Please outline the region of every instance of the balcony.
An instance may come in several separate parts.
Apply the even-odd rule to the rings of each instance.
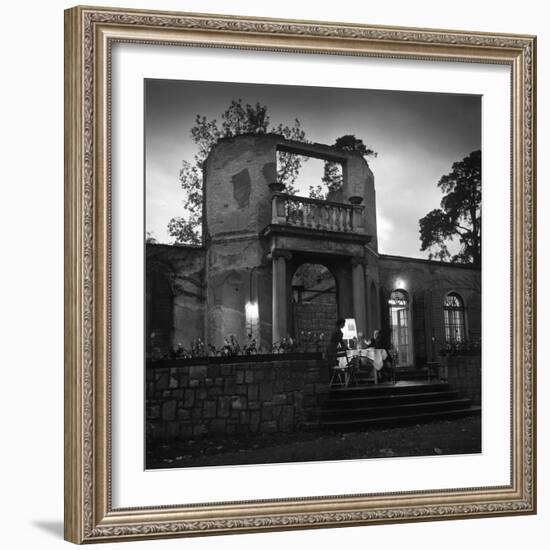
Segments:
[[[272,199],[272,224],[280,226],[287,226],[304,229],[351,234],[365,234],[365,229],[363,211],[365,206],[294,196],[274,191]]]

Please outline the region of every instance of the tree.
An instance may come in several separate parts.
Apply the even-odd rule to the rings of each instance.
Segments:
[[[325,199],[341,189],[343,184],[343,177],[341,165],[338,162],[326,161],[324,167],[324,173],[322,179],[322,184],[315,187],[310,186],[310,195],[314,198]],[[345,135],[336,139],[334,146],[345,151],[355,151],[360,153],[366,157],[376,157],[377,153],[372,149],[366,146],[362,139],[358,138],[354,135]]]
[[[168,233],[177,243],[200,244],[202,237],[202,201],[203,191],[202,170],[207,157],[211,149],[220,138],[246,134],[255,134],[278,133],[291,140],[306,142],[306,137],[299,120],[295,118],[293,126],[280,124],[270,127],[270,118],[267,112],[267,107],[257,102],[255,105],[243,104],[242,99],[231,101],[230,106],[221,114],[221,123],[215,119],[209,120],[204,116],[196,114],[195,124],[190,131],[191,136],[198,148],[193,163],[183,160],[179,176],[180,185],[185,192],[184,207],[185,215],[172,218],[168,224]],[[296,191],[294,185],[304,158],[289,153],[279,152],[277,180],[285,183],[287,192],[293,195]]]
[[[449,174],[442,176],[437,185],[444,194],[441,203],[441,208],[432,210],[424,217],[419,220],[421,243],[421,251],[430,250],[429,258],[458,263],[472,263],[479,264],[481,260],[481,150],[473,152],[463,160],[452,165],[452,170]],[[452,256],[448,246],[456,237],[460,246],[459,251]]]
[[[149,244],[157,244],[158,242],[158,241],[154,235],[154,233],[150,231],[147,231],[146,234],[146,243]]]

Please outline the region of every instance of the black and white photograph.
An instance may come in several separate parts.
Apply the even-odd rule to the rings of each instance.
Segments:
[[[145,274],[145,467],[151,469],[468,454],[482,453],[481,422],[481,242],[482,182],[481,95],[201,81],[146,79],[144,112]]]

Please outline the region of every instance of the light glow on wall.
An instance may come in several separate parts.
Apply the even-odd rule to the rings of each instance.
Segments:
[[[395,281],[394,289],[402,289],[406,290],[407,289],[407,285],[405,281],[403,279],[399,278],[398,277]]]

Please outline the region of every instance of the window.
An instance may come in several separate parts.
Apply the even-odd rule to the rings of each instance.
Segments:
[[[465,342],[465,328],[464,303],[461,297],[456,293],[449,293],[446,298],[444,304],[444,313],[445,335],[446,342],[451,343]]]
[[[388,303],[390,307],[390,320],[391,326],[392,344],[398,355],[396,363],[401,366],[412,364],[412,356],[410,343],[409,324],[409,296],[404,290],[394,290],[391,294]]]

